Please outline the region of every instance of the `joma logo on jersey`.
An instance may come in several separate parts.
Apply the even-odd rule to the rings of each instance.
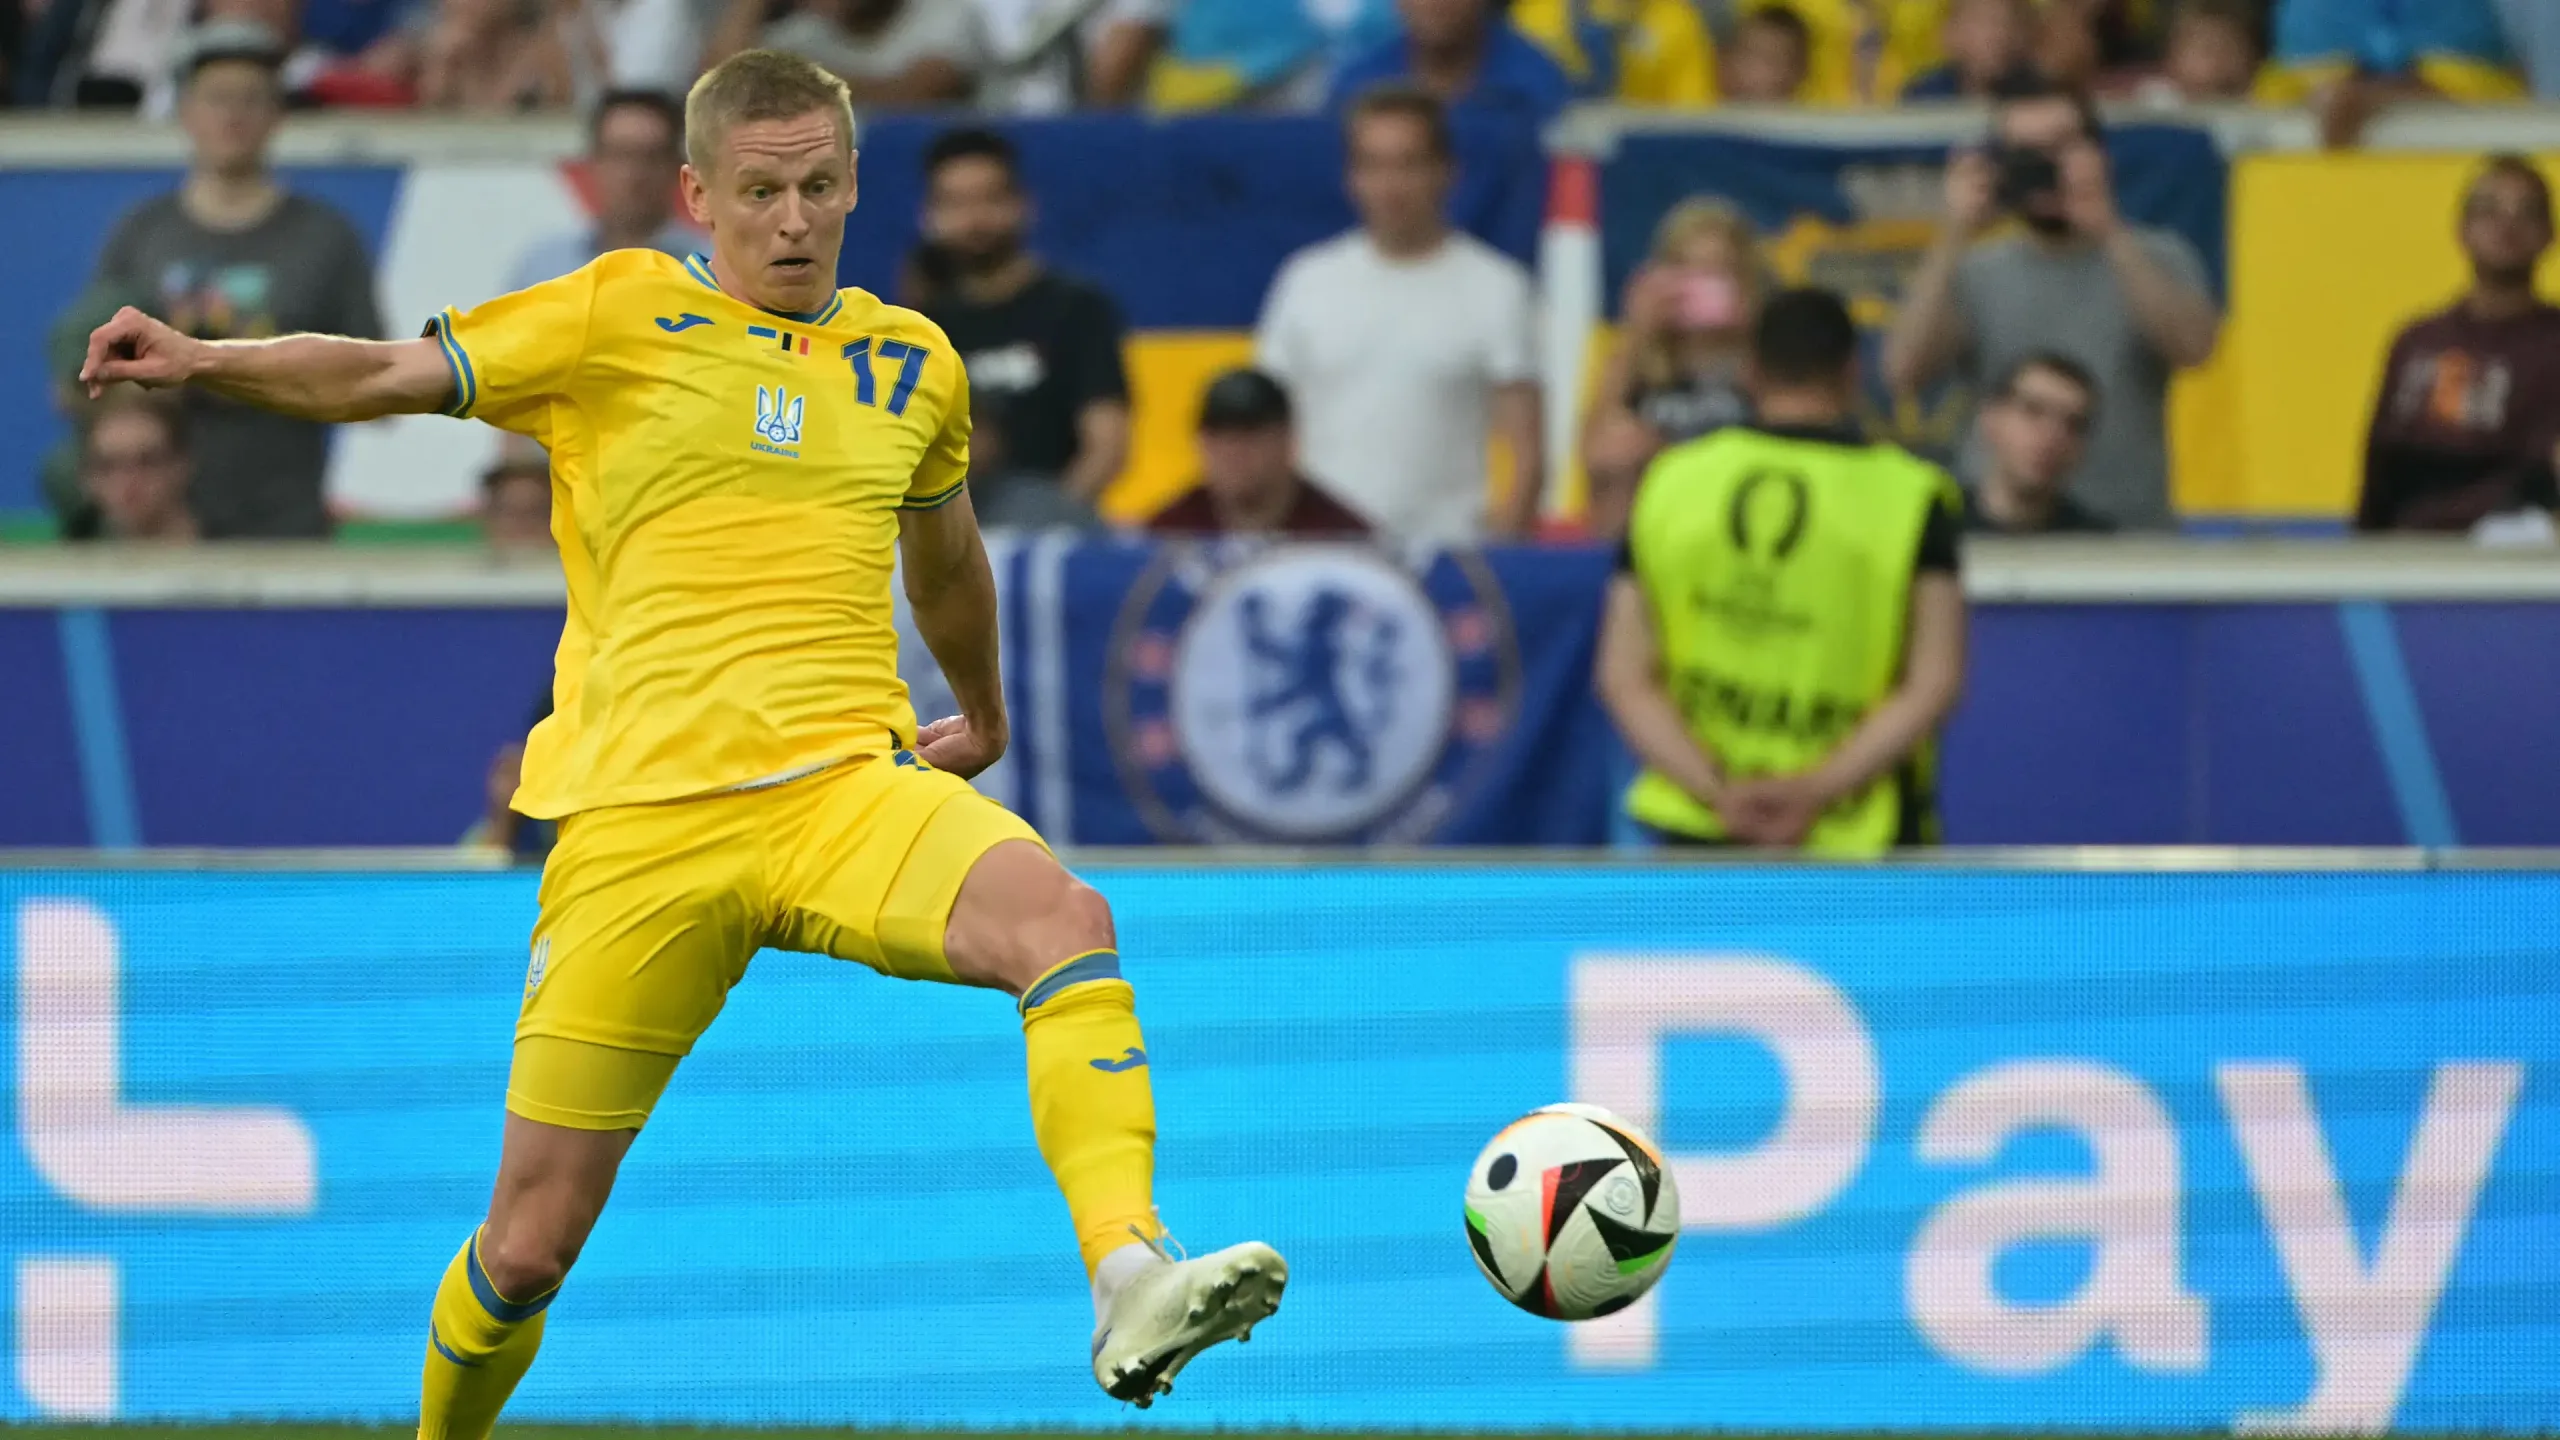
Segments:
[[[801,442],[806,400],[806,395],[793,396],[781,385],[757,387],[754,432],[757,437],[751,448],[756,451],[796,459],[799,453],[791,447]]]

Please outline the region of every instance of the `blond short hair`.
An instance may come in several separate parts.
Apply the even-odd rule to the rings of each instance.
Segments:
[[[684,136],[687,160],[698,168],[706,168],[730,127],[739,123],[792,119],[823,108],[835,111],[846,148],[852,147],[856,132],[850,92],[845,82],[827,69],[799,56],[775,50],[750,50],[734,55],[700,77],[689,90],[684,106]]]

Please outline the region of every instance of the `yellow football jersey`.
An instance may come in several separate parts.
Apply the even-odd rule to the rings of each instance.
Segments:
[[[844,290],[815,315],[772,314],[720,292],[705,261],[622,249],[563,277],[430,322],[454,374],[453,416],[475,417],[543,443],[552,456],[553,520],[569,596],[555,667],[554,713],[529,738],[515,809],[537,819],[713,792],[912,746],[916,721],[897,670],[891,594],[899,509],[943,505],[963,491],[971,417],[962,362],[934,323],[859,290]]]

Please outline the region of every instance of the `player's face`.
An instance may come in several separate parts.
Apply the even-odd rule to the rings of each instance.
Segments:
[[[234,174],[259,167],[282,110],[276,77],[264,64],[245,60],[216,60],[202,65],[188,82],[179,105],[179,118],[192,144],[197,164],[215,173]]]
[[[723,136],[708,170],[687,164],[683,172],[685,194],[693,219],[710,233],[721,276],[746,290],[742,298],[770,310],[797,312],[819,311],[833,294],[845,222],[856,199],[854,156],[846,144],[837,114],[821,109],[787,120],[738,122]]]
[[[967,156],[948,161],[931,177],[924,219],[929,237],[965,261],[981,266],[1004,262],[1020,249],[1028,218],[1026,203],[1003,164],[985,157]]]

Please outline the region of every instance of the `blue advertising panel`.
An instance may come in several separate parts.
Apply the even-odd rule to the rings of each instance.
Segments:
[[[2113,1427],[2547,1431],[2560,1422],[2560,1164],[2558,876],[2522,873],[2138,874],[1423,866],[1107,870],[1160,1100],[1162,1213],[1196,1247],[1266,1237],[1293,1261],[1289,1302],[1249,1349],[1204,1361],[1147,1420],[1180,1426]],[[0,1208],[12,1275],[0,1417],[402,1416],[410,1410],[434,1281],[485,1203],[533,891],[523,875],[0,873],[0,1021],[10,1032]],[[636,1144],[614,1203],[558,1303],[516,1417],[1024,1427],[1126,1423],[1086,1375],[1087,1298],[1067,1221],[1031,1144],[1013,1018],[999,996],[887,982],[832,961],[762,957]],[[1608,1105],[1655,1132],[1681,1185],[1685,1238],[1655,1298],[1606,1322],[1563,1328],[1510,1307],[1476,1274],[1458,1214],[1467,1164],[1503,1121],[1567,1096]]]

